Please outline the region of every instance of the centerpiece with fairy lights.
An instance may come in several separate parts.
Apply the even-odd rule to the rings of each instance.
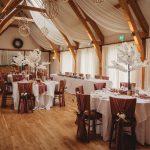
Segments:
[[[141,69],[143,67],[149,66],[149,62],[146,60],[145,59],[142,63],[140,53],[133,47],[135,47],[134,44],[129,44],[125,42],[121,44],[121,46],[119,46],[117,57],[117,61],[113,60],[112,63],[113,64],[107,67],[112,68],[114,68],[124,72],[127,72],[128,74],[128,90],[131,90],[130,77],[130,75],[131,71],[138,70],[136,69]]]

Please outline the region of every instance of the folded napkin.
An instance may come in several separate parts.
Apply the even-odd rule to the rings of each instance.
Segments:
[[[38,83],[39,87],[39,94],[42,94],[46,92],[47,90],[47,85],[43,83]]]

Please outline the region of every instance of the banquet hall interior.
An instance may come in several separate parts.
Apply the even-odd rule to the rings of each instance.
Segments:
[[[0,150],[104,150],[150,150],[150,33],[150,0],[0,0]]]

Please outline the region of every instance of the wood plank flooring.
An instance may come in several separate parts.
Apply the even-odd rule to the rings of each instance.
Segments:
[[[0,150],[108,150],[108,142],[104,142],[104,141],[100,139],[94,140],[89,143],[82,143],[78,141],[77,142],[76,135],[75,114],[76,106],[75,97],[69,94],[65,94],[66,100],[66,107],[61,108],[58,106],[53,107],[50,111],[44,110],[37,110],[33,112],[35,113],[21,114],[17,114],[17,112],[12,110],[8,107],[7,109],[1,109],[0,107]],[[145,147],[138,145],[136,150],[150,150],[150,146],[145,146]]]

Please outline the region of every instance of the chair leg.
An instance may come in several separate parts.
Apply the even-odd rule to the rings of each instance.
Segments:
[[[20,109],[21,99],[19,99],[18,110],[18,114],[20,111]]]
[[[2,99],[1,108],[6,108],[6,94],[2,94]]]
[[[89,143],[90,140],[90,118],[88,121],[88,132],[87,139]]]
[[[96,121],[97,120],[93,119],[93,130],[95,136],[96,134]]]
[[[62,94],[62,106],[65,106],[65,101],[64,94]]]
[[[112,122],[110,134],[109,144],[109,148],[111,148],[111,144],[113,136],[114,124],[114,122]]]
[[[136,148],[136,136],[135,129],[135,125],[131,127],[131,134],[132,138],[133,150],[137,149]]]
[[[59,95],[59,104],[61,108],[62,104],[62,99],[61,101],[62,97],[60,93]]]

